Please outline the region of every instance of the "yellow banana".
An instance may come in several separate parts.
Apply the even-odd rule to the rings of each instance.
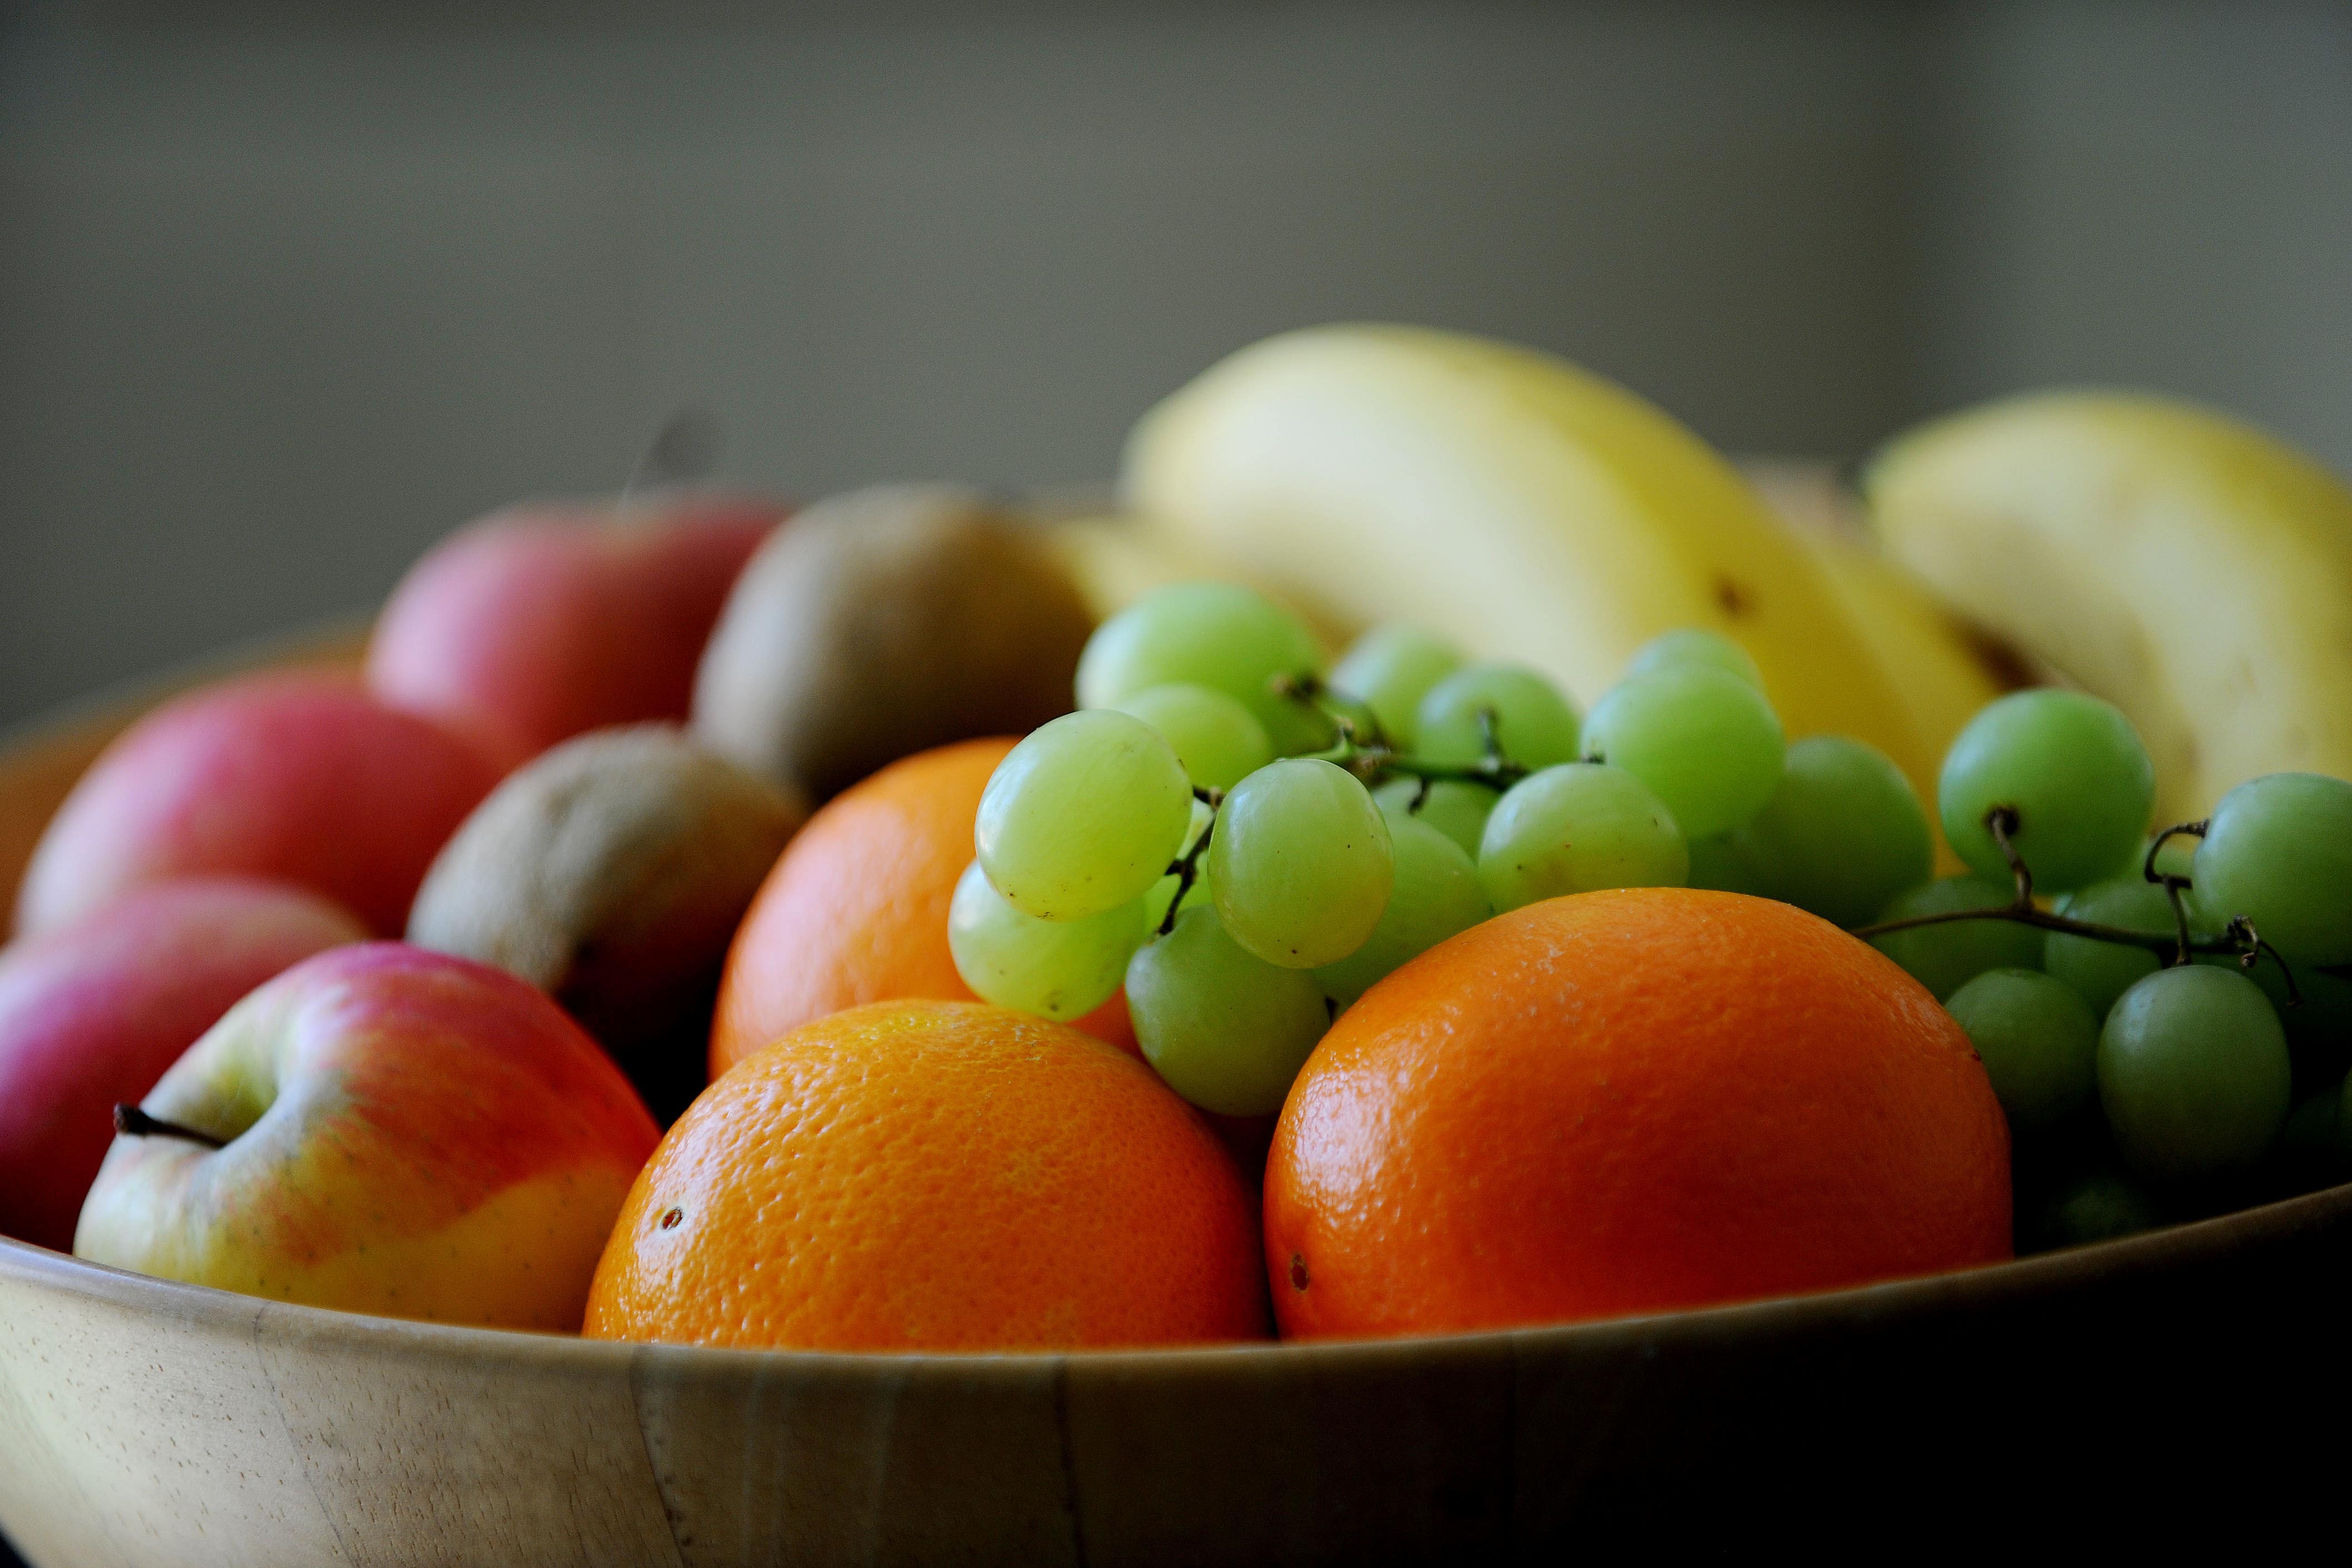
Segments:
[[[1105,511],[1064,518],[1041,519],[1040,539],[1077,591],[1097,622],[1108,619],[1147,592],[1172,583],[1210,580],[1251,583],[1286,604],[1331,645],[1344,644],[1361,626],[1332,621],[1313,607],[1298,605],[1231,564],[1188,548],[1166,530],[1151,528],[1136,517]]]
[[[1976,712],[2005,692],[2036,683],[2042,676],[2018,651],[1954,612],[1902,567],[1889,559],[1864,530],[1859,498],[1825,464],[1748,459],[1740,467],[1759,493],[1812,553],[1826,580],[1894,684],[1917,735],[1940,755]]]
[[[1151,411],[1129,437],[1121,485],[1127,504],[1188,545],[1236,565],[1338,622],[1413,621],[1453,638],[1475,655],[1526,661],[1590,704],[1648,637],[1680,625],[1712,626],[1749,649],[1791,734],[1842,731],[1878,744],[1926,786],[1937,759],[1811,558],[1722,458],[1660,411],[1615,385],[1544,355],[1486,340],[1399,326],[1334,326],[1284,334],[1234,355]]]
[[[1929,424],[1895,440],[1872,465],[1864,483],[1874,527],[1887,550],[1958,610],[2121,708],[2137,725],[2158,766],[2158,812],[2168,821],[2202,816],[2229,787],[2256,774],[2291,768],[2352,778],[2352,490],[2318,465],[2257,430],[2209,410],[2148,396],[2056,392],[2005,401]]]
[[[1864,539],[1813,530],[1801,535],[1823,570],[1833,591],[1894,681],[1916,734],[1940,756],[1967,723],[1984,706],[2009,690],[2032,683],[2017,655],[2003,652],[1997,641],[1967,626],[1916,580]]]
[[[1097,513],[1043,523],[1039,537],[1049,555],[1062,567],[1097,621],[1105,620],[1144,593],[1170,583],[1221,575],[1170,540],[1139,527],[1132,518]]]

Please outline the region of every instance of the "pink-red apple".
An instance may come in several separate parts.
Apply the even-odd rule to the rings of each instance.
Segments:
[[[551,1000],[522,981],[477,963],[390,942],[333,949],[297,965],[237,1004],[162,1078],[114,1142],[83,1207],[74,1245],[79,1257],[152,1275],[310,1305],[444,1322],[576,1333],[592,1274],[623,1200],[658,1138],[651,1117],[612,1061]]]
[[[239,874],[288,883],[327,895],[383,936],[401,933],[416,889],[440,847],[497,781],[499,769],[479,747],[428,719],[388,706],[348,675],[291,674],[248,676],[206,687],[158,708],[117,739],[82,778],[43,834],[19,892],[16,918],[20,934],[50,929],[92,910],[134,886],[196,873]]]
[[[497,513],[459,529],[419,560],[395,590],[379,619],[369,652],[368,680],[385,699],[475,734],[509,767],[590,728],[655,720],[683,722],[704,645],[742,565],[786,512],[775,503],[741,497],[689,497],[638,505],[625,513],[531,505]]]
[[[197,878],[140,889],[71,924],[0,950],[0,1232],[62,1251],[69,1248],[83,1198],[113,1137],[112,1106],[144,1095],[168,1068],[242,997],[291,965],[326,948],[362,940],[367,934],[352,916],[322,899],[290,887],[231,878]]]

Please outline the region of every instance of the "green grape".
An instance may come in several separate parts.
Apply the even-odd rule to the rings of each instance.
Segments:
[[[1404,776],[1381,784],[1373,794],[1384,810],[1394,808],[1407,810],[1419,820],[1452,838],[1475,862],[1486,820],[1501,792],[1485,785],[1465,781],[1439,780],[1430,782],[1424,797],[1422,779]]]
[[[2263,952],[2250,968],[2244,966],[2239,954],[2224,952],[2198,955],[2195,962],[2245,975],[2267,996],[2284,1028],[2299,1090],[2324,1077],[2337,1077],[2352,1060],[2352,980],[2305,964],[2294,964],[2292,989],[2287,970],[2273,954]]]
[[[2096,1062],[2100,1098],[2116,1147],[2134,1172],[2153,1180],[2188,1180],[2216,1176],[2253,1165],[2274,1143],[2289,1112],[2291,1065],[2283,1028],[2269,1000],[2252,981],[2224,968],[2191,964],[2160,970],[2138,981],[2114,1004],[2101,1034]]]
[[[1786,748],[1784,775],[1762,810],[1738,833],[1774,896],[1844,927],[1865,923],[1895,895],[1929,877],[1935,858],[1932,831],[1911,785],[1893,761],[1864,742],[1843,736],[1820,736],[1799,740]]]
[[[2102,1018],[2126,988],[2161,967],[2161,958],[2150,949],[2052,930],[2042,936],[2042,966],[2047,971],[2076,990],[2095,1015]],[[2060,898],[2054,911],[2079,921],[2160,936],[2175,933],[2178,928],[2169,898],[2161,885],[2149,883],[2137,872],[2099,882]]]
[[[2095,1088],[2100,1021],[2072,988],[2040,971],[2003,967],[1980,973],[1953,992],[1946,1006],[1970,1039],[2012,1126],[2021,1132],[2052,1130],[2086,1103]]]
[[[1179,1095],[1204,1110],[1226,1115],[1261,1115],[1279,1109],[1298,1070],[1328,1027],[1331,1014],[1320,988],[1306,970],[1271,966],[1244,950],[1223,930],[1213,904],[1184,909],[1171,932],[1139,947],[1128,966],[1125,981],[1130,1017],[1143,1056]]]
[[[1402,809],[1383,808],[1391,837],[1396,878],[1385,909],[1369,938],[1349,956],[1312,971],[1324,992],[1344,1010],[1375,983],[1423,951],[1487,918],[1492,912],[1471,859],[1451,838]]]
[[[1581,752],[1633,773],[1658,796],[1687,835],[1703,838],[1739,826],[1763,809],[1782,777],[1785,738],[1780,720],[1758,688],[1735,675],[1707,665],[1676,665],[1623,680],[1602,697],[1583,724]]]
[[[1173,749],[1153,727],[1125,713],[1098,708],[1064,715],[1026,736],[999,764],[982,792],[975,821],[975,848],[991,883],[1019,911],[1045,920],[1076,920],[1105,912],[1142,896],[1164,872],[1184,838],[1193,802],[1191,785]]]
[[[1567,763],[1536,772],[1505,793],[1486,823],[1478,861],[1478,875],[1496,913],[1558,895],[1608,888],[1684,885],[1690,867],[1687,847],[1669,810],[1640,780],[1622,769],[1601,764]]]
[[[2150,1229],[2161,1223],[2161,1216],[2155,1202],[2144,1189],[2118,1173],[2100,1170],[2079,1177],[2063,1189],[2050,1207],[2042,1227],[2051,1247],[2072,1247],[2112,1239]]]
[[[2043,894],[2080,887],[2116,871],[2147,832],[2154,789],[2152,763],[2128,720],[2110,704],[2080,692],[2044,688],[2014,693],[1986,706],[1962,730],[1945,758],[1938,782],[1938,808],[1946,838],[1965,863],[1984,876],[2007,881],[2011,873],[1985,823],[1996,806],[2017,813],[2011,841]]]
[[[2243,915],[2260,935],[2292,959],[2322,966],[2352,962],[2352,782],[2308,773],[2275,773],[2251,780],[2230,790],[2216,807],[2194,856],[2193,874],[2199,903],[2220,921]]]
[[[1081,653],[1076,691],[1080,708],[1110,707],[1141,689],[1170,683],[1192,683],[1222,691],[1251,709],[1278,755],[1321,748],[1331,741],[1332,725],[1312,708],[1277,694],[1274,685],[1279,677],[1322,673],[1325,656],[1314,634],[1294,616],[1251,589],[1222,581],[1171,584],[1146,594],[1097,627]]]
[[[1622,681],[1669,668],[1699,665],[1723,670],[1761,691],[1764,681],[1754,657],[1732,639],[1705,628],[1689,627],[1669,631],[1653,638],[1637,650],[1620,677]]]
[[[1171,683],[1142,689],[1107,706],[1143,720],[1157,729],[1174,749],[1193,785],[1218,790],[1229,789],[1244,777],[1272,760],[1275,754],[1264,727],[1243,703],[1213,688],[1189,683]]]
[[[1689,868],[1686,886],[1730,892],[1761,897],[1776,897],[1765,869],[1745,828],[1688,842]]]
[[[2293,991],[2289,988],[2286,972],[2271,954],[2263,954],[2250,969],[2243,967],[2238,955],[2225,954],[2200,955],[2196,961],[2244,973],[2263,990],[2278,1012],[2293,1050],[2339,1058],[2352,1043],[2352,979],[2326,973],[2308,964],[2294,965]]]
[[[1990,919],[1953,922],[1886,934],[1871,939],[1874,946],[1942,1000],[1979,973],[1995,968],[2034,968],[2040,960],[2042,932],[2017,922]],[[2010,887],[1963,874],[1926,883],[1899,895],[1879,913],[1874,923],[1960,911],[2007,907],[2013,898]]]
[[[1418,755],[1431,761],[1472,764],[1486,755],[1480,714],[1491,712],[1495,737],[1506,758],[1532,770],[1576,759],[1579,725],[1576,709],[1558,687],[1538,673],[1519,665],[1486,663],[1470,664],[1442,680],[1423,695],[1416,716]]]
[[[985,1001],[1065,1022],[1090,1013],[1118,989],[1129,959],[1150,933],[1145,900],[1139,899],[1082,920],[1045,921],[1022,913],[997,893],[976,859],[960,878],[949,906],[949,940],[955,967],[968,986]]]
[[[1391,745],[1410,751],[1416,744],[1418,706],[1428,691],[1464,664],[1464,655],[1451,644],[1408,623],[1388,622],[1372,628],[1355,642],[1328,675],[1329,685],[1368,706]]]
[[[1334,962],[1352,953],[1372,934],[1390,895],[1395,867],[1387,822],[1361,782],[1328,760],[1296,758],[1273,763],[1241,780],[1221,805],[1208,851],[1214,904],[1224,930],[1244,948],[1270,964],[1303,969]]]

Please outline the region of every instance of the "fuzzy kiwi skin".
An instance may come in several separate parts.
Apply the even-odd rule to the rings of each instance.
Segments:
[[[802,799],[711,754],[669,725],[646,725],[598,730],[555,747],[508,778],[472,814],[437,856],[413,906],[406,937],[412,944],[492,964],[547,991],[617,1061],[660,1122],[671,1121],[705,1084],[710,1019],[728,946],[755,892],[808,812]]]
[[[739,579],[698,671],[691,730],[700,741],[751,770],[820,802],[902,756],[971,737],[1024,733],[1071,708],[1076,663],[1094,620],[1077,587],[1028,524],[993,507],[975,492],[942,486],[894,485],[838,495],[808,507],[763,544]]]

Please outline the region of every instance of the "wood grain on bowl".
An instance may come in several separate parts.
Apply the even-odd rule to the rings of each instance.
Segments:
[[[1009,1563],[1087,1564],[1548,1561],[1780,1542],[1903,1559],[2069,1538],[2047,1521],[2063,1510],[2108,1554],[2225,1524],[2242,1544],[2330,1509],[2341,1488],[2337,1413],[2352,1406],[2352,1374],[2339,1347],[2352,1297],[2352,1186],[2134,1239],[1935,1278],[1693,1312],[1447,1338],[1139,1353],[894,1357],[633,1346],[344,1315],[145,1279],[0,1239],[0,1527],[39,1568],[351,1563],[488,1565]],[[0,829],[28,838],[119,715],[29,738],[0,765]]]
[[[0,1519],[36,1564],[383,1563],[1108,1563],[1550,1560],[1577,1549],[1771,1540],[1917,1545],[2010,1538],[2055,1505],[2081,1506],[2112,1541],[2227,1513],[2237,1498],[2281,1510],[2325,1496],[2337,1448],[2303,1436],[2348,1390],[2333,1349],[2351,1271],[2352,1195],[2342,1189],[2173,1232],[1938,1279],[1663,1317],[1445,1339],[1118,1354],[882,1357],[640,1347],[415,1324],[275,1304],[110,1272],[11,1242],[0,1250]]]

